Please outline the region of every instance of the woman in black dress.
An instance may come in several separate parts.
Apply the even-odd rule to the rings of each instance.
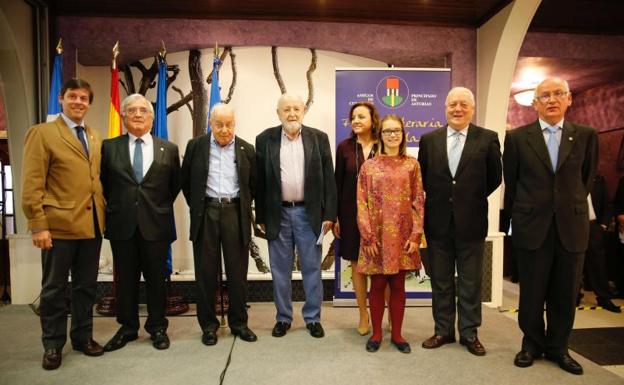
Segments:
[[[374,104],[366,102],[357,102],[350,109],[350,118],[352,129],[351,136],[338,144],[336,152],[336,161],[335,176],[337,188],[338,204],[338,219],[333,229],[334,236],[339,239],[338,255],[351,263],[352,280],[359,312],[359,324],[357,330],[359,334],[366,335],[369,331],[369,317],[367,309],[367,276],[357,271],[357,262],[359,254],[360,236],[357,224],[356,190],[358,174],[361,166],[368,159],[373,157],[377,149],[379,121],[379,116]]]

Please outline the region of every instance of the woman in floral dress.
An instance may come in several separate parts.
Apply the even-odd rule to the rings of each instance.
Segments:
[[[407,271],[420,269],[419,246],[423,232],[424,197],[419,162],[414,158],[406,154],[407,137],[401,118],[395,115],[386,115],[381,122],[381,139],[379,156],[366,161],[362,167],[358,180],[357,202],[358,208],[358,226],[360,231],[361,243],[358,265],[358,271],[371,277],[369,300],[373,333],[366,344],[366,351],[373,352],[379,349],[382,336],[381,326],[384,310],[384,292],[386,285],[390,287],[389,311],[392,325],[391,342],[400,352],[407,353],[411,351],[409,343],[403,338],[401,332],[405,306],[405,275]]]

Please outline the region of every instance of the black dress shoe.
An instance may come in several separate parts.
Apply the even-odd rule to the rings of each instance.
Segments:
[[[460,344],[466,346],[468,351],[474,355],[479,356],[483,356],[486,354],[486,350],[477,337],[472,338],[468,338],[460,337]]]
[[[620,307],[614,304],[610,299],[606,299],[598,298],[597,301],[598,306],[599,306],[608,311],[616,313],[621,313],[621,311]]]
[[[549,360],[558,363],[559,367],[565,371],[577,375],[583,374],[583,369],[581,365],[577,362],[568,354],[557,355],[547,354],[546,357]]]
[[[53,348],[45,350],[42,361],[42,365],[43,369],[48,370],[52,370],[56,369],[61,365],[62,359],[62,348]]]
[[[216,331],[212,330],[209,330],[204,332],[201,339],[203,344],[209,346],[216,345],[216,344],[218,340],[217,336]]]
[[[104,354],[104,348],[92,339],[87,340],[89,341],[83,342],[72,341],[72,346],[75,351],[79,351],[83,353],[88,356],[100,356]]]
[[[422,347],[426,349],[432,349],[437,348],[445,344],[450,343],[454,343],[456,340],[454,336],[446,336],[434,335],[426,340],[422,343]]]
[[[380,346],[380,341],[375,341],[370,338],[367,340],[366,347],[366,351],[369,352],[375,352],[379,350]]]
[[[104,347],[104,351],[108,352],[112,351],[117,350],[124,347],[127,343],[138,339],[138,334],[134,333],[126,334],[120,331],[118,331],[106,344]]]
[[[154,347],[155,348],[159,350],[164,350],[169,348],[170,346],[170,341],[165,331],[158,331],[154,333],[150,337],[153,342],[152,343]]]
[[[540,358],[538,357],[537,357],[531,353],[525,350],[521,350],[520,352],[516,354],[514,361],[514,365],[518,367],[524,368],[532,366],[535,358]]]
[[[288,329],[289,330],[291,326],[291,324],[290,323],[278,321],[272,330],[272,336],[277,337],[281,337],[285,335]]]
[[[252,342],[257,341],[257,335],[251,330],[246,326],[239,329],[235,329],[231,330],[231,333],[236,336],[237,336],[242,340],[248,342]]]
[[[316,338],[320,338],[324,337],[325,334],[322,326],[320,322],[311,322],[306,325],[306,326],[310,333],[310,335]]]
[[[411,353],[411,348],[408,342],[396,342],[391,340],[391,343],[402,353],[407,353],[405,354]]]

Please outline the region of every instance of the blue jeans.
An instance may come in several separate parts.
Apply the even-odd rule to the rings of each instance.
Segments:
[[[302,310],[303,317],[306,323],[315,322],[320,322],[321,305],[323,296],[321,274],[321,254],[322,246],[316,244],[317,237],[311,227],[304,207],[299,206],[295,207],[282,207],[281,212],[280,232],[277,238],[268,242],[270,266],[273,280],[273,292],[277,312],[276,321],[290,323],[293,321],[291,279],[294,261],[294,249],[296,245],[299,255],[304,288],[306,300]]]

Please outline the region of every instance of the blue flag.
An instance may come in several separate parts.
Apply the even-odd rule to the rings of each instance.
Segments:
[[[62,85],[62,54],[57,54],[54,61],[51,80],[50,85],[50,91],[48,103],[48,108],[46,121],[50,122],[56,119],[56,118],[61,112],[61,106],[59,101],[59,97]]]
[[[167,62],[159,57],[159,65],[157,89],[157,94],[153,130],[153,136],[168,140],[167,119],[167,100],[166,96],[167,88]],[[172,250],[171,245],[169,245],[167,261],[167,268],[168,276],[172,275]]]
[[[208,122],[206,132],[208,135],[211,131],[210,124],[210,113],[214,105],[221,103],[220,90],[218,76],[218,66],[222,63],[218,56],[215,56],[213,61],[212,80],[210,93],[210,97],[208,115]]]

